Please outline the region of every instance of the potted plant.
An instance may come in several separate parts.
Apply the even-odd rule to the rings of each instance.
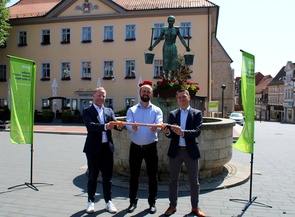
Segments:
[[[54,115],[54,113],[52,111],[48,110],[43,110],[42,113],[42,122],[48,123],[53,121]]]
[[[71,111],[70,110],[66,110],[62,112],[62,117],[61,115],[62,123],[71,123],[73,119],[73,116]]]
[[[195,96],[195,95],[198,91],[200,88],[198,84],[198,83],[188,81],[186,81],[192,77],[190,75],[193,71],[188,67],[190,66],[185,65],[184,57],[180,55],[178,57],[178,69],[177,71],[173,76],[171,71],[170,71],[165,75],[164,76],[162,72],[162,80],[157,82],[155,86],[154,84],[153,91],[154,98],[155,97],[161,97],[165,98],[170,97],[175,97],[176,93],[179,89],[184,89],[189,91],[191,97]],[[153,83],[150,81],[145,81],[148,82]]]

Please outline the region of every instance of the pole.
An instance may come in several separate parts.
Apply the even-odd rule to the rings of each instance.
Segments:
[[[222,89],[222,109],[221,107],[222,111],[222,118],[224,118],[224,91],[226,87],[225,83],[224,85],[223,83],[221,87]]]

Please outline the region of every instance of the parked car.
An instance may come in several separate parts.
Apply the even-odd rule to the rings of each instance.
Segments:
[[[229,117],[231,119],[235,120],[236,122],[237,123],[241,125],[242,127],[244,124],[244,118],[243,114],[239,113],[231,113]]]

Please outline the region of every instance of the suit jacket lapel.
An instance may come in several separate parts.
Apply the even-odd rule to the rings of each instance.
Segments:
[[[99,116],[97,111],[95,107],[94,106],[93,104],[91,107],[91,111],[94,116],[94,118],[95,116],[99,123],[100,121]]]

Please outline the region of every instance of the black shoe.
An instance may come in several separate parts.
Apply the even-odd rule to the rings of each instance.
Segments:
[[[129,207],[127,208],[127,212],[130,213],[135,212],[133,211],[137,208],[137,204],[135,203],[130,203]]]
[[[151,205],[149,209],[149,213],[151,214],[155,214],[157,210],[155,206],[156,205]]]

